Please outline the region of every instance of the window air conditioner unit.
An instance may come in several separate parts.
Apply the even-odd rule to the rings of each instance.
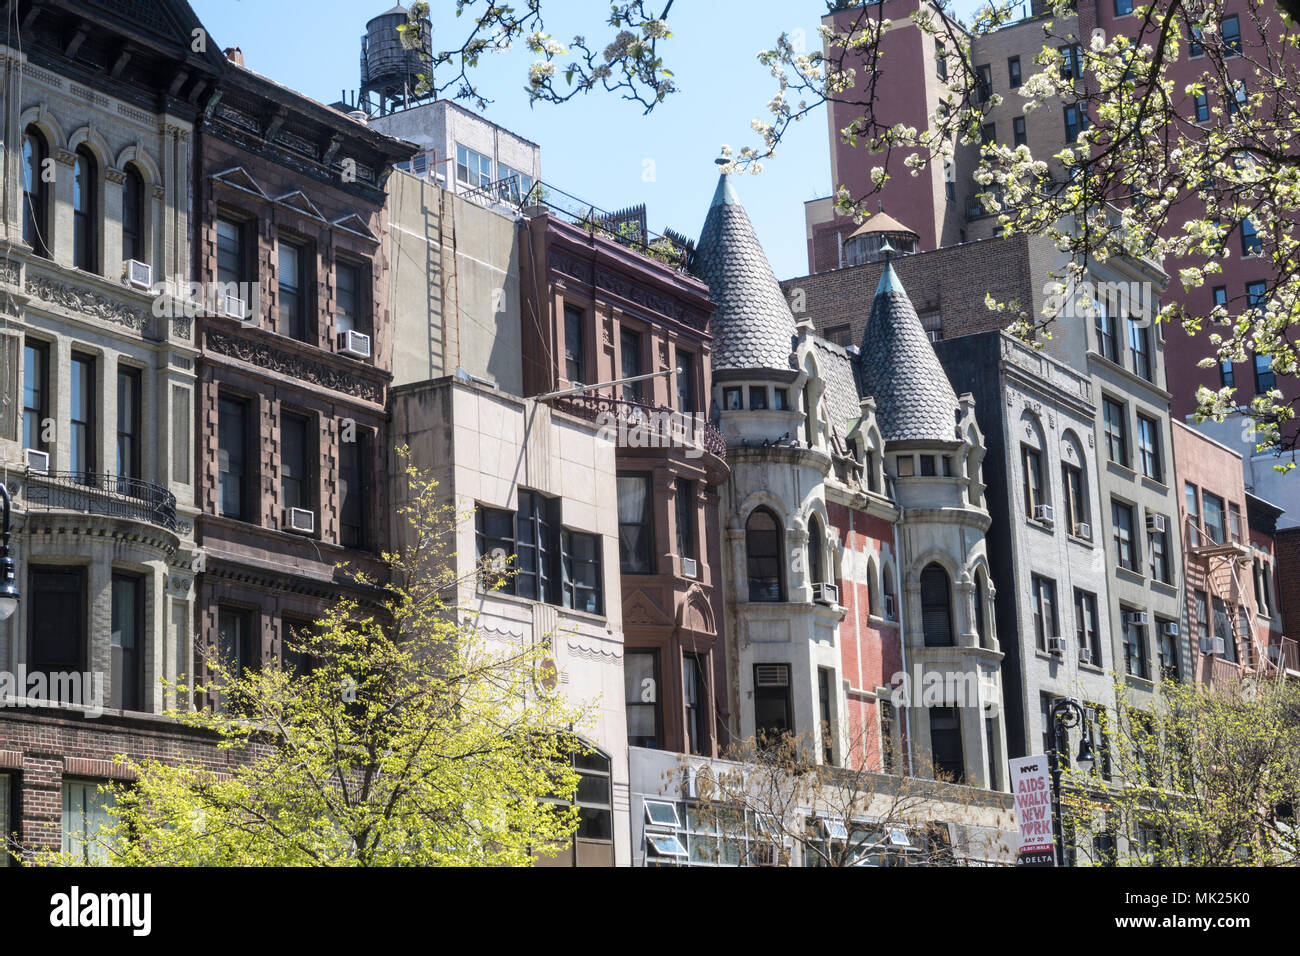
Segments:
[[[1052,505],[1041,505],[1035,505],[1033,513],[1034,520],[1050,525],[1054,524],[1054,509]]]
[[[1066,648],[1066,639],[1060,635],[1048,638],[1047,644],[1049,653],[1056,655],[1064,655]]]
[[[1202,653],[1212,655],[1223,656],[1225,653],[1225,642],[1223,638],[1218,637],[1202,638],[1201,645]]]
[[[1150,513],[1146,515],[1147,530],[1151,533],[1164,533],[1166,529],[1166,525],[1165,516],[1158,514]]]
[[[306,509],[293,507],[283,509],[283,526],[284,530],[299,534],[313,534],[315,530],[315,516],[313,511]]]
[[[25,462],[28,473],[44,475],[49,473],[49,452],[29,448],[24,450]]]
[[[247,307],[245,301],[228,292],[222,298],[220,304],[220,314],[227,317],[243,321],[247,318]]]
[[[123,279],[126,284],[139,290],[149,290],[152,286],[152,270],[149,264],[132,259],[123,262]]]
[[[1074,525],[1073,534],[1077,537],[1084,540],[1092,540],[1092,530],[1090,524],[1086,523],[1078,523]]]
[[[1126,613],[1125,618],[1127,623],[1133,626],[1146,627],[1148,620],[1148,614],[1144,611],[1134,611]]]
[[[1093,662],[1091,649],[1085,646],[1080,648],[1079,659],[1080,663],[1087,664],[1092,664]]]
[[[813,584],[813,600],[818,603],[824,604],[830,606],[834,606],[838,604],[838,587],[836,584],[819,582]]]
[[[698,563],[696,558],[681,557],[682,576],[687,578],[694,579],[698,578]]]
[[[897,618],[895,603],[895,599],[893,595],[884,595],[884,605],[885,617],[890,620],[896,620]]]
[[[1167,621],[1162,623],[1162,631],[1166,636],[1177,637],[1179,633],[1179,626],[1177,622]]]
[[[337,341],[338,353],[358,358],[369,358],[371,354],[371,339],[369,335],[353,330],[347,330],[339,333]]]

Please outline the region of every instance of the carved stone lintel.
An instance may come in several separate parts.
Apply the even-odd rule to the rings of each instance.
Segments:
[[[76,160],[76,152],[65,150],[60,148],[55,151],[55,157],[56,162],[62,165],[70,167],[74,165]]]
[[[126,178],[126,171],[109,167],[104,170],[105,179],[110,183],[117,185],[125,184]]]
[[[165,199],[165,188],[160,185],[154,185],[152,188],[152,194],[153,198],[160,201]]]

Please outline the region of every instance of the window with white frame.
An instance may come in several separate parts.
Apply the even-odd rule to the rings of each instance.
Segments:
[[[105,831],[114,824],[109,810],[115,803],[114,795],[100,790],[101,784],[95,781],[70,780],[65,778],[63,783],[62,850],[81,865],[100,865],[108,861],[113,845]]]
[[[456,169],[457,181],[472,188],[477,188],[493,183],[493,159],[457,143],[457,158]]]

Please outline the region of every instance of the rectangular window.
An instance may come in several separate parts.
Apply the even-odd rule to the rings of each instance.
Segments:
[[[1027,145],[1027,134],[1025,117],[1019,116],[1013,118],[1013,137],[1015,146]]]
[[[603,579],[601,553],[601,538],[597,535],[564,529],[562,550],[564,606],[573,609],[593,614],[603,614]]]
[[[1098,345],[1098,352],[1106,359],[1117,364],[1119,360],[1118,355],[1117,326],[1116,317],[1107,313],[1103,305],[1098,304],[1097,311],[1094,319]]]
[[[1232,618],[1224,601],[1217,597],[1212,597],[1212,604],[1214,637],[1222,640],[1224,645],[1223,656],[1227,661],[1237,662],[1237,650]]]
[[[1059,697],[1049,694],[1040,694],[1040,718],[1042,730],[1042,746],[1044,754],[1050,754],[1055,750],[1056,746],[1053,736],[1053,722],[1051,714],[1053,706]]]
[[[116,573],[112,575],[111,638],[111,690],[109,707],[116,709],[139,711],[145,710],[144,677],[144,618],[143,577]]]
[[[935,47],[936,74],[939,80],[946,81],[948,76],[947,61],[947,54],[945,46],[940,38],[935,38]]]
[[[1112,504],[1112,515],[1116,560],[1119,567],[1131,571],[1138,570],[1135,555],[1134,524],[1133,507],[1113,499]]]
[[[556,565],[561,559],[562,540],[559,509],[560,501],[533,491],[521,490],[518,495],[518,509],[515,519],[515,553],[513,592],[519,596],[549,603],[558,603],[557,587],[560,582],[560,570]],[[585,604],[566,604],[585,611]]]
[[[1224,544],[1226,540],[1225,515],[1225,509],[1223,499],[1204,490],[1201,495],[1203,511],[1203,520],[1202,524],[1206,537],[1215,544]]]
[[[687,479],[677,478],[675,485],[676,524],[678,555],[682,558],[696,559],[696,513],[694,495],[694,483]]]
[[[370,328],[369,313],[366,293],[369,282],[368,269],[363,265],[342,260],[336,260],[335,266],[336,320],[336,332],[356,331],[368,333]]]
[[[1056,601],[1056,586],[1053,580],[1034,574],[1031,578],[1034,624],[1037,648],[1041,651],[1050,651],[1050,640],[1060,635]]]
[[[1254,358],[1255,389],[1257,394],[1264,394],[1273,390],[1276,386],[1276,376],[1272,368],[1272,355],[1262,355],[1257,353]]]
[[[655,650],[629,650],[624,653],[625,700],[628,741],[630,746],[658,749],[662,744],[662,717],[659,691],[659,652]]]
[[[1063,60],[1060,74],[1067,79],[1080,79],[1082,75],[1082,48],[1079,43],[1057,48]]]
[[[646,574],[654,573],[651,480],[648,474],[620,474],[617,478],[618,508],[620,543],[620,566],[623,573]]]
[[[86,573],[84,568],[33,567],[29,569],[28,594],[24,596],[28,625],[27,665],[29,673],[82,672],[87,670],[88,627]]]
[[[49,346],[46,342],[28,337],[24,344],[24,383],[23,436],[24,448],[39,450],[48,450],[45,432],[45,423],[49,416]]]
[[[989,123],[981,125],[981,144],[994,144],[996,141],[996,123]]]
[[[1064,107],[1064,120],[1067,143],[1075,143],[1082,132],[1088,129],[1088,123],[1086,111],[1083,104],[1075,104]]]
[[[1090,523],[1083,491],[1083,474],[1081,468],[1068,464],[1062,464],[1063,497],[1066,510],[1065,516],[1067,532],[1078,535],[1082,532],[1080,525]]]
[[[1114,0],[1114,9],[1116,17],[1128,15],[1132,13],[1133,7],[1133,0]]]
[[[1136,612],[1132,609],[1121,606],[1126,673],[1142,679],[1150,679],[1149,660],[1146,643],[1146,627],[1135,621],[1134,616]]]
[[[688,414],[699,410],[697,407],[695,378],[696,374],[695,354],[681,349],[676,349],[676,368],[680,371],[675,375],[677,392],[677,406],[679,411]]]
[[[1159,426],[1158,422],[1143,415],[1137,414],[1139,459],[1143,475],[1158,482],[1163,482],[1163,463],[1160,444]]]
[[[1237,15],[1223,17],[1220,27],[1223,39],[1225,52],[1228,55],[1240,55],[1242,50],[1241,35],[1239,19]]]
[[[724,410],[730,411],[743,410],[743,390],[739,387],[727,387],[723,389],[723,402]]]
[[[1246,218],[1242,220],[1240,228],[1242,256],[1255,256],[1262,254],[1262,243],[1252,219]]]
[[[991,65],[984,64],[976,66],[977,78],[977,102],[982,102],[986,100],[991,96],[992,90],[992,78]]]
[[[1203,55],[1204,51],[1201,41],[1201,29],[1197,27],[1192,27],[1189,39],[1189,59],[1198,57]]]
[[[1148,381],[1152,379],[1152,372],[1149,327],[1141,320],[1129,318],[1128,322],[1129,326],[1129,347],[1132,366],[1132,371],[1140,377]]]
[[[472,188],[490,185],[493,181],[493,162],[491,158],[457,143],[457,153],[456,174],[458,183],[464,184]]]
[[[965,779],[965,768],[960,721],[957,707],[930,707],[929,711],[931,751],[933,764],[936,776],[941,774],[957,783],[962,783]]]
[[[584,384],[587,377],[585,346],[585,311],[575,306],[567,304],[564,307],[565,329],[565,374],[570,383]]]
[[[1026,445],[1022,445],[1022,456],[1023,476],[1025,493],[1026,515],[1031,520],[1035,518],[1035,510],[1037,506],[1044,503],[1043,498],[1041,456],[1038,450]]]
[[[1170,629],[1177,628],[1176,622],[1164,619],[1157,618],[1160,673],[1162,679],[1177,682],[1180,678],[1180,672],[1178,650],[1178,634]]]
[[[256,670],[260,665],[260,634],[255,641],[256,624],[261,617],[250,610],[219,606],[217,618],[218,631],[216,647],[218,660],[224,669],[228,679],[236,680],[247,671]]]
[[[1168,531],[1149,530],[1148,535],[1150,554],[1150,568],[1153,579],[1166,584],[1172,584],[1172,565],[1170,552]],[[1149,518],[1153,516],[1149,512]]]
[[[710,737],[708,729],[704,680],[704,666],[700,655],[687,653],[683,655],[683,686],[686,724],[689,752],[693,754],[707,754],[709,750]]]
[[[290,242],[281,237],[278,244],[278,332],[300,341],[309,341],[307,310],[309,282],[306,248]]]
[[[1078,589],[1074,590],[1074,606],[1076,625],[1077,648],[1080,661],[1099,668],[1104,666],[1098,616],[1098,608],[1096,594]]]
[[[245,245],[245,229],[243,224],[227,219],[219,218],[217,222],[217,280],[222,283],[240,283],[248,280],[247,253]]]
[[[142,370],[119,365],[117,387],[117,473],[118,477],[141,479],[141,449],[140,445],[142,382]]]
[[[751,410],[766,410],[768,406],[768,398],[766,386],[751,386],[749,389],[749,406]]]
[[[62,851],[74,859],[76,865],[104,865],[111,857],[113,847],[104,831],[114,824],[109,812],[115,801],[112,793],[100,792],[100,783],[93,781],[82,781],[65,778],[63,784],[62,829]]]
[[[754,706],[756,734],[760,744],[774,742],[777,737],[793,732],[791,692],[789,676],[789,664],[755,664],[754,669]]]
[[[1194,610],[1196,635],[1197,641],[1194,650],[1199,650],[1202,654],[1207,652],[1207,644],[1210,634],[1210,629],[1208,596],[1206,592],[1197,589],[1194,593]]]
[[[221,515],[248,521],[251,513],[249,488],[251,484],[248,466],[249,428],[249,406],[247,401],[223,397],[219,401],[218,444],[218,459],[220,510]]]
[[[1125,467],[1129,467],[1129,446],[1127,434],[1127,415],[1125,405],[1110,398],[1103,398],[1104,429],[1109,460]]]
[[[1022,81],[1021,64],[1019,56],[1013,56],[1008,58],[1007,62],[1008,66],[1009,86],[1012,88],[1018,88]]]
[[[314,478],[315,442],[312,433],[311,420],[304,416],[282,411],[280,423],[280,444],[281,504],[283,508],[300,508],[310,510],[314,507],[315,496],[313,492]]]
[[[833,671],[824,667],[818,669],[819,734],[822,742],[823,762],[828,766],[834,766],[834,726],[832,718],[832,699]]]
[[[642,356],[642,339],[639,333],[626,329],[621,329],[620,334],[621,378],[637,377],[643,373]],[[623,384],[623,400],[628,402],[643,403],[644,381]]]
[[[339,448],[340,543],[345,547],[362,549],[367,546],[368,517],[366,472],[369,455],[370,436],[366,432],[357,431],[353,441],[341,441]]]
[[[1196,122],[1207,122],[1209,118],[1208,97],[1206,93],[1202,92],[1194,95],[1195,113]]]
[[[89,475],[96,471],[95,450],[96,445],[94,413],[98,403],[95,396],[95,362],[94,358],[73,353],[71,364],[70,426],[70,470],[77,475],[77,480],[90,484]]]

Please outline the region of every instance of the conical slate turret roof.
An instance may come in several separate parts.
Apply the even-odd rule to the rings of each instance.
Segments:
[[[886,261],[874,298],[859,357],[862,392],[875,398],[877,419],[884,441],[952,441],[956,437],[955,426],[958,400],[909,298],[890,263]]]
[[[791,356],[796,322],[727,174],[722,174],[704,224],[695,255],[695,274],[708,285],[717,308],[710,327],[714,338],[712,368],[789,371],[793,367]]]

